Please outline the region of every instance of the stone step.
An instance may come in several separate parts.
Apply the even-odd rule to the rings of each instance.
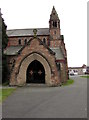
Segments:
[[[31,84],[26,84],[26,87],[47,87],[47,85],[45,84],[37,84],[29,83]]]

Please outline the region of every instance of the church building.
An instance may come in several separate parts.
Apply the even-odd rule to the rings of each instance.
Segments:
[[[68,80],[68,71],[67,58],[67,54],[64,41],[64,37],[65,36],[61,35],[60,28],[60,20],[56,11],[54,7],[53,8],[50,16],[49,23],[49,28],[45,28],[27,29],[19,29],[7,30],[8,40],[8,45],[4,52],[4,53],[7,57],[9,73],[9,83],[12,87],[14,85],[19,86],[23,86],[27,84],[45,84],[48,86],[56,86],[60,85]]]

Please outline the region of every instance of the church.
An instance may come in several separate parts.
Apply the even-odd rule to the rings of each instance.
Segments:
[[[8,45],[6,49],[4,50],[4,54],[7,56],[9,80],[10,80],[9,83],[11,86],[23,86],[27,84],[45,84],[48,86],[58,86],[64,83],[68,80],[68,70],[67,57],[67,53],[64,41],[64,37],[65,36],[61,35],[60,28],[60,20],[54,6],[53,6],[49,21],[49,28],[43,28],[25,29],[19,29],[7,30],[8,41]]]

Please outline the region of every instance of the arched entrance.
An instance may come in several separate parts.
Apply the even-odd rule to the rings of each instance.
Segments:
[[[45,84],[50,85],[51,85],[51,68],[49,64],[46,59],[42,56],[40,55],[42,54],[34,53],[36,52],[29,54],[31,55],[26,55],[28,56],[24,58],[20,64],[20,66],[18,70],[20,71],[18,71],[17,80],[17,85],[25,85],[27,81],[26,77],[27,79],[27,70],[30,68],[28,68],[32,62],[36,60],[40,62],[40,65],[41,63],[44,68],[45,72]]]
[[[39,61],[35,60],[33,61],[29,64],[29,65],[27,69],[26,79],[26,83],[45,83],[45,71],[43,66]]]

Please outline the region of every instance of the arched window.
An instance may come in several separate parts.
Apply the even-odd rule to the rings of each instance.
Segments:
[[[21,39],[19,39],[18,44],[21,45]]]
[[[53,21],[53,27],[57,27],[57,22],[55,21]]]
[[[25,39],[24,42],[24,44],[27,44],[27,39]]]
[[[43,38],[43,43],[46,44],[46,40],[47,39]]]

